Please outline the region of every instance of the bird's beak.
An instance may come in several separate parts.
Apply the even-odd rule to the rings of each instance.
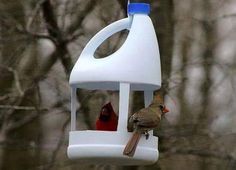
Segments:
[[[168,110],[165,106],[162,112],[165,113],[169,112],[169,108]]]

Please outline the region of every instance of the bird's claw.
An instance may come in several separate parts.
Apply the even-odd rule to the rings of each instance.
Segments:
[[[149,139],[149,133],[147,132],[144,133],[147,141],[148,137]]]

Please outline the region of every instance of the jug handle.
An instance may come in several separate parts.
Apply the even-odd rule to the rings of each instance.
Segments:
[[[116,33],[122,31],[120,30],[128,29],[130,28],[131,22],[132,22],[130,17],[129,17],[117,21],[111,24],[104,28],[95,35],[87,44],[82,52],[80,56],[80,58],[86,57],[88,59],[87,57],[90,57],[94,58],[94,54],[96,50],[103,42],[104,41],[111,36]]]

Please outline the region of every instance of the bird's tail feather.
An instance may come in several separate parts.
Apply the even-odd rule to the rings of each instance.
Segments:
[[[132,136],[128,142],[123,152],[123,155],[126,155],[130,157],[133,157],[134,154],[139,141],[141,137],[141,133],[137,132],[134,132]]]

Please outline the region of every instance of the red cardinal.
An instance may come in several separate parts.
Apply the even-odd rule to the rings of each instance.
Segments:
[[[117,129],[118,121],[118,117],[114,111],[114,110],[110,102],[106,104],[102,107],[102,108],[100,112],[99,116],[96,122],[96,130],[111,131],[116,131]]]

